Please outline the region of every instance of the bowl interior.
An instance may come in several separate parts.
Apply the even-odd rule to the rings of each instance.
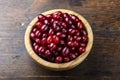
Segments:
[[[69,62],[63,63],[59,63],[61,64],[49,62],[39,57],[33,50],[31,44],[30,38],[29,36],[32,29],[34,25],[38,20],[37,17],[32,20],[32,21],[28,26],[25,33],[25,45],[28,52],[31,57],[41,65],[45,67],[46,68],[54,70],[59,70],[57,71],[63,70],[67,70],[72,68],[78,65],[79,64],[86,58],[90,51],[92,47],[93,43],[93,33],[91,27],[85,18],[80,15],[79,14],[69,10],[61,9],[53,9],[55,10],[51,10],[41,13],[45,15],[53,13],[57,11],[60,11],[64,13],[67,12],[65,13],[73,14],[79,17],[79,19],[83,22],[88,33],[88,41],[86,49],[86,51],[75,59]]]

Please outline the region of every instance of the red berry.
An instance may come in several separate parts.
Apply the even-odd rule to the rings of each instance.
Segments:
[[[70,47],[74,47],[72,46],[74,45],[72,41],[70,41],[66,44]]]
[[[63,13],[63,16],[64,18],[69,17],[68,13]]]
[[[70,16],[73,21],[74,22],[78,22],[79,20],[79,18],[77,16],[70,14]]]
[[[52,14],[48,14],[47,16],[46,14],[46,18],[49,20],[51,20],[53,16]]]
[[[77,25],[77,29],[80,30],[83,28],[83,23],[82,22],[78,22]]]
[[[37,28],[33,28],[32,32],[35,33],[37,30]]]
[[[34,51],[37,52],[38,52],[38,50],[39,46],[37,45],[34,46]]]
[[[62,33],[66,34],[67,32],[67,31],[64,27],[62,30]]]
[[[40,14],[38,16],[38,20],[43,22],[46,18],[44,15]]]
[[[62,56],[57,56],[55,60],[56,63],[62,63],[63,59]]]
[[[87,34],[86,30],[82,29],[84,30],[81,30],[81,34],[83,35],[87,35]]]
[[[59,44],[62,46],[64,46],[65,45],[65,41],[62,40],[61,39]]]
[[[71,28],[74,29],[77,27],[73,25],[72,26],[71,24]]]
[[[45,54],[46,57],[50,57],[51,56],[51,52],[48,50],[46,50],[44,54]]]
[[[47,38],[47,42],[48,44],[52,43],[53,39],[52,36],[50,36]]]
[[[58,44],[59,42],[60,41],[58,36],[54,35],[53,38],[53,42],[54,44]]]
[[[68,57],[64,57],[64,62],[69,62],[70,60],[70,58]]]
[[[39,29],[43,32],[49,31],[48,30],[48,26],[46,25],[42,25],[41,29]]]
[[[62,48],[63,47],[58,47],[57,50],[59,52],[61,52]]]
[[[35,40],[38,45],[41,43],[40,39],[36,38],[38,39]]]
[[[30,37],[33,41],[34,39],[35,41],[36,37],[34,33],[30,33]]]
[[[50,29],[48,35],[50,36],[54,35],[54,33],[53,29]]]
[[[70,35],[68,35],[68,39],[67,37],[68,41],[73,41],[73,37]]]
[[[47,36],[47,34],[45,32],[42,36],[42,38],[46,38]]]
[[[81,47],[80,46],[79,51],[80,54],[85,52],[85,47]]]
[[[60,27],[57,23],[53,23],[53,27],[54,31],[57,31],[55,32],[60,31]]]
[[[61,34],[61,37],[62,39],[66,37],[66,34]]]
[[[40,37],[42,35],[40,31],[38,29],[35,33],[35,34],[36,37]]]
[[[88,41],[88,37],[86,36],[82,36],[82,40],[83,42],[87,42]]]
[[[60,16],[62,15],[62,12],[60,11],[58,11],[53,14]]]
[[[75,41],[74,44],[75,47],[78,47],[79,46],[79,42]]]
[[[72,60],[76,58],[76,55],[74,53],[70,53],[70,59]]]
[[[43,23],[41,22],[37,22],[35,26],[38,28],[36,29],[40,29],[42,27]]]
[[[76,51],[75,56],[79,56],[79,55]]]
[[[33,44],[33,46],[34,48],[37,44],[35,41]]]
[[[64,28],[67,28],[67,26],[68,28],[67,23],[63,22],[62,25]]]
[[[70,50],[74,52],[75,51],[75,47],[71,47]]]
[[[80,43],[81,48],[82,47],[86,47],[86,44],[84,43]]]
[[[41,43],[44,47],[45,46],[47,41],[47,39],[46,38],[42,38]]]
[[[48,20],[46,18],[44,21],[44,24],[49,25],[50,24]]]
[[[78,40],[78,42],[82,40],[82,38],[81,37],[77,37],[76,40],[77,42]]]
[[[70,17],[66,17],[65,20],[66,23],[70,25],[72,24],[72,21],[68,18]]]
[[[69,48],[65,47],[64,47],[62,51],[62,56],[67,56],[69,53]]]
[[[52,18],[50,22],[51,25],[53,25],[53,24],[56,20]]]
[[[45,47],[41,46],[42,47],[39,47],[38,51],[40,54],[45,52],[46,48],[45,50]]]
[[[53,14],[53,18],[57,20],[59,20],[59,18],[60,16],[56,14]]]
[[[56,35],[60,38],[62,34],[61,32],[57,32]]]
[[[53,43],[52,42],[49,46],[49,49],[52,51],[56,49],[56,45]]]
[[[76,32],[75,29],[70,29],[68,30],[70,35],[76,34],[74,33]]]

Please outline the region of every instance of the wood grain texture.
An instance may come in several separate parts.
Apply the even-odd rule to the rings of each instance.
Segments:
[[[55,79],[62,80],[89,80],[120,80],[120,4],[120,0],[56,0],[58,1],[52,0],[4,0],[0,0],[0,80],[52,80],[57,80]],[[93,48],[90,54],[84,62],[75,68],[71,70],[62,72],[56,72],[43,69],[30,58],[25,48],[24,43],[24,34],[27,27],[31,20],[37,15],[42,12],[46,11],[47,10],[54,9],[57,8],[63,8],[67,9],[72,10],[84,16],[88,21],[91,25],[93,30],[94,36],[94,43]]]

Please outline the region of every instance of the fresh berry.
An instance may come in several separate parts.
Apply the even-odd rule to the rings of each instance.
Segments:
[[[57,56],[55,60],[56,63],[61,63],[63,60],[62,56]]]

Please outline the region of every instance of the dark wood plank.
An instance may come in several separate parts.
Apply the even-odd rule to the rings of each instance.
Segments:
[[[58,1],[52,0],[0,0],[0,80],[57,80],[69,80],[80,80],[78,79],[87,80],[115,80],[119,80],[120,78],[120,4],[119,6],[120,2],[119,0],[56,0]],[[94,44],[91,52],[89,56],[80,65],[73,69],[68,71],[60,72],[50,71],[45,69],[41,67],[31,59],[27,53],[27,52],[24,45],[24,34],[25,30],[32,19],[40,13],[45,11],[47,10],[54,9],[56,8],[61,8],[73,10],[73,11],[77,12],[85,17],[90,23],[92,27],[94,34]]]

